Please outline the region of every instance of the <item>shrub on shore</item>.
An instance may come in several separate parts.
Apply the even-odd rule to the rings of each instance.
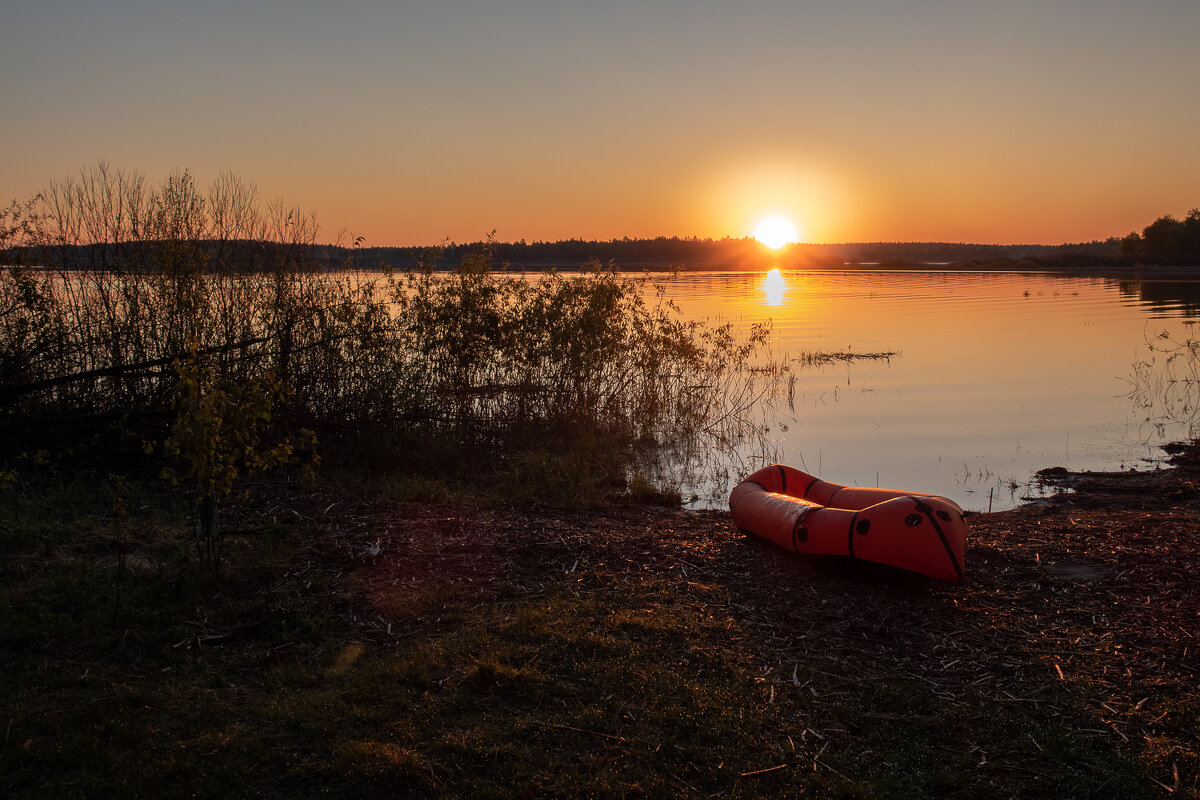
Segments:
[[[5,430],[0,469],[28,470],[31,452],[66,453],[103,471],[145,470],[143,442],[167,443],[179,425],[180,363],[205,373],[207,387],[277,385],[268,416],[279,442],[306,429],[342,460],[378,470],[423,469],[432,463],[443,476],[483,464],[510,480],[525,452],[587,450],[602,442],[612,457],[591,459],[590,490],[628,494],[629,480],[640,474],[635,494],[644,495],[645,468],[637,460],[656,445],[674,444],[728,417],[728,391],[766,337],[761,329],[740,340],[731,329],[684,321],[660,288],[596,263],[578,275],[514,276],[495,271],[487,244],[473,251],[451,270],[439,269],[436,249],[409,272],[353,270],[331,258],[312,216],[278,202],[261,206],[254,187],[231,175],[221,175],[205,192],[187,172],[172,175],[158,187],[101,163],[72,180],[57,182],[25,205],[14,204],[0,222],[0,247],[13,263],[0,270],[0,424]],[[213,440],[240,435],[218,425],[207,433]],[[371,444],[389,442],[385,453]]]

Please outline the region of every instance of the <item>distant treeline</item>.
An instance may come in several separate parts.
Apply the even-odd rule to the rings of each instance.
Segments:
[[[634,270],[649,268],[761,268],[767,264],[789,269],[813,269],[863,265],[916,268],[934,264],[968,268],[1059,268],[1137,266],[1200,266],[1200,209],[1192,209],[1182,222],[1168,215],[1125,237],[1062,245],[1012,245],[939,242],[798,243],[772,252],[753,238],[662,237],[635,239],[444,243],[437,246],[364,247],[360,238],[352,246],[318,243],[316,217],[278,202],[259,207],[256,188],[232,175],[221,175],[205,193],[187,172],[175,176],[159,187],[150,186],[140,174],[115,171],[102,162],[76,179],[55,182],[35,198],[0,210],[0,263],[83,269],[146,271],[171,270],[175,262],[202,263],[211,271],[270,272],[303,263],[335,268],[456,269],[471,253],[490,252],[493,267],[570,269],[596,263]]]
[[[1192,209],[1182,221],[1170,216],[1161,217],[1143,230],[1142,234],[1132,233],[1120,241],[1120,256],[1130,263],[1171,266],[1200,266],[1200,209]]]
[[[1173,266],[1200,266],[1200,212],[1192,211],[1183,223],[1166,216],[1144,229],[1143,234],[1131,233],[1128,237],[1058,245],[1007,245],[936,242],[900,242],[797,244],[772,252],[750,237],[714,239],[667,237],[600,241],[575,239],[550,242],[492,242],[494,266],[516,268],[573,268],[590,263],[614,264],[626,269],[677,267],[683,269],[730,268],[760,269],[767,263],[787,269],[813,269],[868,265],[897,268],[917,268],[934,264],[970,269],[1068,269],[1094,267]],[[384,267],[407,270],[425,262],[451,269],[480,244],[447,244],[440,248],[396,247],[340,248],[330,254],[337,262],[365,269]]]
[[[141,274],[176,271],[183,262],[189,270],[193,264],[201,264],[207,272],[267,273],[293,269],[299,264],[324,267],[342,265],[352,252],[340,246],[321,245],[311,241],[274,241],[263,239],[208,239],[180,240],[171,239],[135,240],[128,239],[81,244],[62,242],[13,248],[5,254],[7,263],[41,266],[69,271],[80,270],[118,271]]]
[[[889,267],[915,267],[938,264],[967,268],[1042,268],[1059,269],[1148,265],[1161,266],[1200,266],[1200,208],[1181,221],[1169,216],[1161,217],[1138,233],[1087,242],[1056,245],[1020,244],[1012,245],[935,242],[897,242],[794,244],[772,253],[751,237],[736,238],[660,237],[649,239],[582,240],[493,242],[491,248],[496,266],[570,268],[594,262],[611,263],[627,268],[661,267],[700,268],[761,268],[767,261],[784,268],[826,268],[868,264]],[[430,262],[430,252],[436,252],[438,263],[451,269],[480,244],[447,244],[434,251],[421,247],[366,247],[343,249],[337,253],[341,262],[364,268],[384,266],[403,269]]]
[[[429,266],[439,270],[453,270],[467,257],[482,250],[489,252],[495,269],[574,269],[590,264],[611,264],[626,270],[657,269],[760,269],[767,265],[788,269],[822,269],[864,265],[894,268],[917,268],[940,265],[971,269],[1042,268],[1046,269],[1146,265],[1199,265],[1194,243],[1189,250],[1181,238],[1164,235],[1160,219],[1149,240],[1135,233],[1123,239],[1059,245],[997,245],[927,242],[895,242],[791,245],[771,252],[752,238],[699,239],[667,237],[602,241],[572,239],[552,242],[494,242],[450,243],[437,247],[353,247],[242,239],[207,239],[188,242],[188,258],[206,260],[211,271],[270,272],[299,260],[336,269],[392,269],[403,271]],[[36,245],[0,251],[5,262],[50,266],[63,269],[118,269],[139,272],[166,269],[179,254],[178,242],[128,241]]]
[[[934,242],[889,242],[822,244],[794,244],[777,251],[768,251],[753,238],[703,238],[660,237],[652,239],[616,239],[605,241],[573,239],[550,242],[495,242],[491,247],[496,265],[517,268],[574,267],[593,262],[613,263],[625,268],[663,267],[698,268],[761,268],[766,261],[786,269],[829,268],[866,264],[900,267],[940,264],[983,267],[995,262],[1025,262],[1024,266],[1106,266],[1120,263],[1121,239],[1062,245],[1004,245]],[[371,247],[346,250],[341,260],[362,268],[385,266],[404,270],[429,259],[429,248],[416,247]],[[479,243],[451,244],[440,249],[437,259],[448,267],[456,264]]]

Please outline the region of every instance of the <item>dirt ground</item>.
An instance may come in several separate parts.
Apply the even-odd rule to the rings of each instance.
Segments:
[[[574,767],[598,758],[594,796],[631,794],[627,782],[640,780],[651,796],[1026,797],[1200,797],[1200,472],[1186,451],[1174,469],[1108,474],[1045,473],[1064,492],[1010,511],[969,514],[964,581],[949,584],[856,560],[799,556],[737,531],[726,512],[638,506],[585,511],[408,502],[347,494],[282,494],[261,505],[232,539],[231,570],[215,592],[168,586],[140,605],[131,579],[119,627],[112,626],[114,558],[97,538],[77,553],[41,546],[9,558],[9,607],[26,622],[0,627],[17,679],[0,699],[9,730],[0,759],[10,770],[2,785],[50,797],[49,787],[94,787],[78,795],[116,793],[133,769],[145,785],[129,797],[186,779],[216,797],[254,773],[257,787],[392,786],[397,770],[428,796],[473,796],[490,786],[506,797],[539,780],[547,796],[571,794],[583,779]],[[124,556],[148,592],[162,568]],[[227,742],[222,771],[212,773],[210,742]],[[384,745],[408,755],[380,766]],[[34,595],[58,586],[60,607]],[[80,574],[93,576],[94,596],[75,584]],[[64,752],[90,752],[64,769]],[[269,756],[270,747],[287,750],[287,763]]]
[[[1200,476],[1191,462],[1170,470],[1100,474],[1046,471],[1064,493],[1010,511],[969,514],[965,581],[950,585],[847,559],[800,557],[741,534],[724,513],[620,508],[593,514],[465,512],[413,507],[376,538],[383,554],[368,558],[357,574],[364,598],[383,624],[408,619],[419,628],[448,603],[489,602],[513,589],[535,594],[551,580],[576,580],[580,592],[606,592],[648,576],[669,577],[683,602],[722,607],[772,689],[804,693],[826,759],[859,749],[872,711],[847,709],[848,697],[878,696],[880,686],[901,681],[918,685],[938,704],[937,714],[958,723],[967,739],[995,709],[1024,708],[1079,747],[1111,748],[1140,763],[1156,787],[1175,796],[1196,796],[1200,779],[1200,694],[1197,690],[1200,624]],[[1011,747],[983,734],[963,745],[974,766],[1028,782],[1051,778],[1051,746],[1034,730],[1013,733]],[[904,714],[886,715],[889,735]]]

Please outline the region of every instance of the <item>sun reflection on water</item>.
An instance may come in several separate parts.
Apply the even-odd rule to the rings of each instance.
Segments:
[[[763,288],[766,295],[766,301],[769,306],[776,307],[782,304],[784,295],[786,288],[786,283],[779,268],[773,268],[767,272],[763,282]]]

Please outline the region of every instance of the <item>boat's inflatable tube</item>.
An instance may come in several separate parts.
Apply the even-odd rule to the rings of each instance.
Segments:
[[[898,567],[945,581],[962,580],[966,526],[961,507],[949,499],[924,493],[840,486],[783,465],[773,465],[753,473],[733,489],[729,500],[732,519],[738,528],[800,553],[846,556]]]

